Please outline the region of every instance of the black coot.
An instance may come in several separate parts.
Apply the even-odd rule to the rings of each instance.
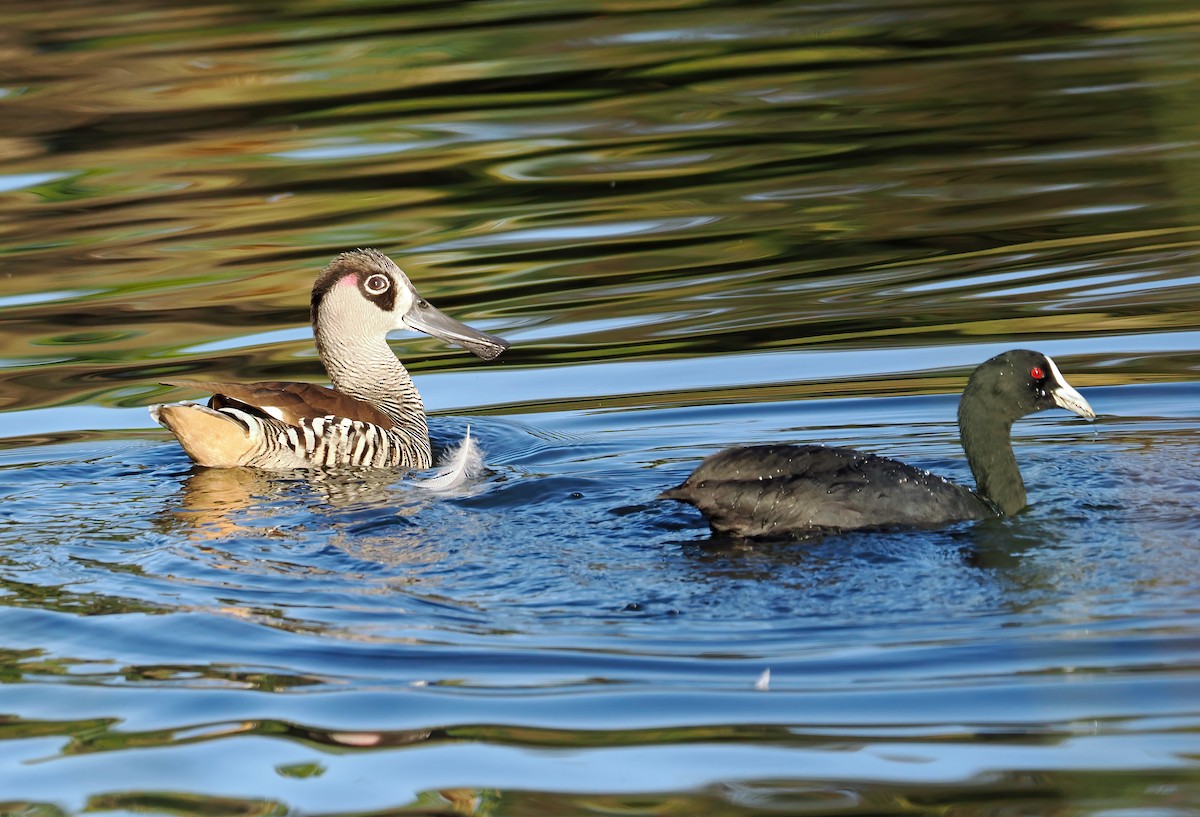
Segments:
[[[961,441],[977,485],[974,491],[899,461],[849,449],[810,445],[773,444],[725,449],[705,459],[684,483],[658,496],[693,504],[707,517],[714,533],[745,537],[804,536],[849,529],[938,526],[957,521],[1013,514],[1026,506],[1026,493],[1010,441],[1012,422],[1028,414],[1059,406],[1090,420],[1096,416],[1084,398],[1065,381],[1052,359],[1034,351],[1012,350],[986,361],[972,372],[959,404],[958,417]]]

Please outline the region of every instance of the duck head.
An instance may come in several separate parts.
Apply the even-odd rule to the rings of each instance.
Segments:
[[[312,292],[311,317],[315,332],[320,337],[330,331],[362,333],[371,336],[382,336],[392,331],[407,329],[421,332],[462,347],[485,360],[493,360],[511,345],[503,339],[472,328],[444,314],[419,295],[404,272],[387,255],[371,249],[360,249],[341,254],[331,262],[317,279]]]

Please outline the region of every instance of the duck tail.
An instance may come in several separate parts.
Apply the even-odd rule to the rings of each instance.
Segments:
[[[253,442],[248,425],[229,413],[217,411],[208,407],[193,403],[154,404],[148,408],[151,418],[174,434],[187,455],[199,465],[213,467],[236,467],[244,464],[253,451]]]
[[[478,475],[483,470],[483,452],[470,434],[469,425],[464,438],[458,445],[447,450],[441,458],[441,464],[433,475],[426,478],[409,480],[411,485],[427,490],[441,492],[448,492],[459,488]]]

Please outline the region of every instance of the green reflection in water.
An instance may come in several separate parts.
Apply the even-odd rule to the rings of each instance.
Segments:
[[[975,343],[1074,343],[1063,368],[1083,387],[1196,381],[1198,314],[1194,9],[1176,1],[1151,10],[1117,2],[869,5],[850,10],[791,4],[526,2],[407,5],[286,2],[168,7],[135,1],[65,10],[16,1],[0,10],[6,60],[0,184],[0,409],[142,405],[168,395],[156,381],[189,373],[220,379],[323,379],[305,329],[312,276],[334,253],[365,244],[391,252],[438,307],[518,343],[494,368],[506,385],[468,390],[481,364],[429,341],[397,341],[413,371],[466,383],[463,413],[551,415],[552,429],[486,424],[504,469],[481,496],[425,505],[390,485],[336,486],[192,473],[168,454],[119,448],[137,435],[34,434],[5,442],[3,613],[55,618],[0,655],[0,675],[15,694],[34,687],[136,694],[97,700],[86,717],[53,721],[10,713],[0,732],[16,780],[51,774],[0,808],[25,815],[123,811],[187,814],[617,814],[1186,812],[1200,799],[1189,736],[1195,713],[1137,685],[1195,675],[1184,641],[1193,627],[1194,423],[1110,421],[1091,447],[1040,424],[1023,441],[1047,498],[1013,529],[972,534],[976,561],[924,559],[959,540],[923,541],[901,557],[887,550],[752,553],[705,550],[689,520],[642,504],[677,468],[722,443],[795,434],[912,449],[945,465],[953,429],[921,415],[926,403],[879,403],[860,421],[809,418],[820,398],[949,394],[960,388]],[[437,694],[484,695],[503,717],[452,715],[400,730],[263,714],[308,694],[315,703],[346,679],[403,687],[389,702],[408,701],[404,660],[350,670],[340,664],[374,639],[498,660],[519,639],[542,650],[519,681],[551,702],[563,686],[625,681],[725,691],[711,647],[805,665],[832,643],[887,654],[897,638],[927,647],[906,682],[950,692],[977,683],[965,721],[1016,722],[1041,700],[995,703],[998,689],[1048,675],[1082,694],[1107,679],[1119,716],[985,730],[928,716],[923,734],[829,737],[781,703],[767,722],[705,723],[730,697],[702,696],[693,723],[675,728],[619,728],[634,712],[613,706],[613,729],[546,728],[471,661],[411,670],[444,681]],[[541,760],[498,790],[471,779],[442,788],[407,780],[380,806],[338,775],[384,778],[367,760],[400,758],[388,773],[428,751],[486,748]],[[732,774],[709,754],[692,787],[669,784],[675,749],[827,750],[842,773]],[[603,751],[642,747],[663,763],[656,788],[593,776],[587,792],[559,784],[558,773]],[[1060,655],[959,655],[999,619],[982,646],[1000,650],[1023,625],[1061,651],[1088,646],[1082,629],[1124,628],[1069,668]],[[979,775],[925,785],[906,739],[930,754],[1012,748]],[[1088,730],[1134,736],[1127,766],[1102,772],[1067,768]],[[148,634],[185,632],[215,658],[182,660],[162,644],[92,627],[126,614]],[[205,689],[220,695],[216,717],[177,710],[152,727],[127,726],[166,697]],[[872,751],[908,765],[913,779],[885,782],[851,774]],[[879,683],[904,669],[890,664],[815,682],[816,692]],[[227,756],[263,764],[259,778],[195,781]],[[183,775],[137,780],[139,750],[176,762]],[[596,663],[629,655],[693,663],[672,672]],[[1157,413],[1161,391],[1127,398],[1125,413]],[[242,639],[282,663],[224,658]],[[193,610],[216,611],[200,631],[180,627]],[[268,702],[239,710],[242,691]],[[85,767],[113,755],[126,766]]]

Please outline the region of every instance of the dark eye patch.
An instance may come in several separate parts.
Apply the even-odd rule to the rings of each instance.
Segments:
[[[358,288],[363,297],[375,304],[383,311],[390,312],[395,308],[396,287],[388,276],[388,286],[382,291],[378,291],[378,287],[368,287],[368,282],[382,275],[382,273],[375,272],[357,274],[357,281]]]

